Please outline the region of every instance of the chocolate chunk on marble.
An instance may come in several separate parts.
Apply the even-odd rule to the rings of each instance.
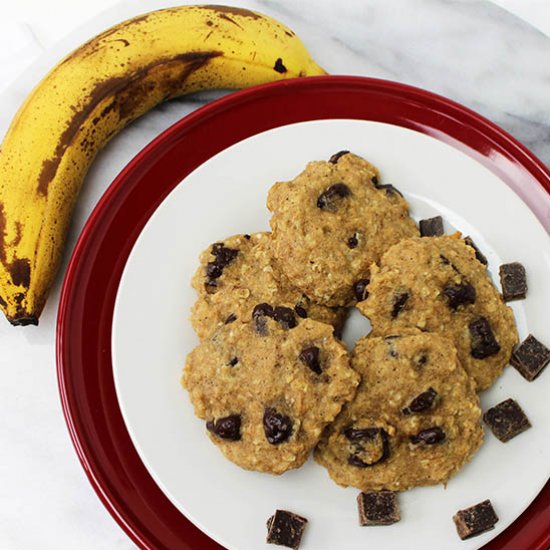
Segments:
[[[444,233],[443,220],[441,216],[437,216],[432,218],[420,220],[419,224],[420,232],[421,237],[433,237],[442,236]]]
[[[524,412],[516,401],[512,399],[508,399],[491,408],[483,416],[484,421],[489,427],[495,436],[502,442],[506,442],[530,428],[531,424]]]
[[[523,265],[518,262],[500,265],[499,272],[503,297],[506,302],[525,298],[528,291],[526,275],[526,271]]]
[[[459,537],[463,540],[479,535],[494,528],[495,524],[498,522],[498,518],[489,499],[468,508],[460,511],[453,517]]]
[[[550,350],[531,334],[513,351],[510,362],[527,381],[532,381],[539,376],[550,360]]]
[[[308,519],[291,512],[283,510],[276,510],[275,514],[268,519],[267,524],[268,532],[266,542],[269,544],[273,544],[287,547],[295,550],[299,548]]]
[[[359,522],[361,526],[390,525],[401,520],[398,497],[398,493],[390,491],[381,491],[379,492],[362,492],[357,497],[359,516]]]
[[[471,238],[471,237],[468,236],[464,238],[464,242],[469,246],[473,248],[475,252],[475,255],[479,262],[485,265],[489,264],[488,263],[486,256],[482,253]]]

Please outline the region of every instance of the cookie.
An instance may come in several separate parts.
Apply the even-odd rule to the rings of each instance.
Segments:
[[[454,342],[461,364],[475,380],[480,391],[488,388],[502,372],[510,357],[518,338],[512,311],[505,303],[489,277],[483,264],[476,259],[475,250],[456,235],[452,236],[414,238],[402,241],[388,250],[381,260],[379,267],[373,266],[366,300],[358,304],[359,310],[370,319],[375,335],[396,334],[411,327],[444,335]]]
[[[333,480],[340,485],[357,487],[363,491],[402,491],[418,486],[446,483],[473,455],[482,443],[481,410],[473,381],[460,365],[452,342],[436,334],[419,333],[400,337],[364,337],[358,341],[352,355],[351,364],[362,378],[354,400],[345,406],[333,424],[327,429],[315,451],[315,460],[327,469]]]
[[[206,429],[211,439],[229,460],[246,469],[279,474],[302,465],[320,437],[323,430],[339,413],[343,404],[353,397],[360,378],[349,365],[348,354],[344,346],[333,337],[331,326],[309,319],[301,319],[289,308],[264,304],[257,304],[250,322],[223,325],[208,339],[204,341],[188,355],[182,381],[183,385],[188,391],[197,416],[206,421]]]
[[[300,292],[292,289],[281,274],[276,274],[270,265],[270,233],[257,233],[250,235],[235,235],[211,246],[200,255],[200,266],[193,277],[192,285],[199,295],[191,311],[191,322],[199,338],[204,339],[213,333],[218,327],[227,323],[248,321],[254,306],[261,302],[274,303],[293,308],[298,316],[304,318],[308,317],[332,325],[338,335],[343,327],[347,312],[344,308],[329,308],[315,304]]]
[[[356,282],[369,277],[370,264],[378,261],[385,250],[402,239],[418,235],[418,228],[408,214],[408,204],[393,185],[380,185],[378,170],[367,161],[351,153],[345,153],[329,162],[319,161],[309,163],[303,172],[292,181],[276,183],[269,191],[267,206],[273,215],[270,222],[273,233],[271,250],[274,262],[293,285],[315,302],[329,306],[353,305],[357,300],[354,289]]]

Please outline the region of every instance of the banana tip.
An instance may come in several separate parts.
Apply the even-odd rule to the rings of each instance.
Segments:
[[[9,322],[14,326],[25,326],[32,325],[36,326],[40,323],[38,323],[38,319],[36,316],[30,315],[28,316],[21,317],[15,318],[8,318]]]

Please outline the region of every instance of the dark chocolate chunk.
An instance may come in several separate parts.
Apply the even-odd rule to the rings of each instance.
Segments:
[[[448,306],[455,310],[461,305],[474,304],[476,300],[476,289],[470,284],[466,282],[456,284],[450,283],[443,289],[443,293],[448,300]]]
[[[350,249],[353,249],[357,247],[359,242],[357,237],[357,233],[355,233],[348,239],[347,244]]]
[[[421,367],[425,365],[428,361],[428,357],[426,353],[422,352],[417,354],[412,358],[413,365],[417,367]]]
[[[444,233],[443,220],[441,216],[435,216],[435,217],[427,219],[420,220],[419,224],[420,232],[421,237],[433,237],[442,236]]]
[[[498,353],[501,349],[494,335],[488,320],[484,317],[480,317],[469,324],[469,329],[471,337],[471,355],[477,359],[482,359]]]
[[[414,444],[421,444],[432,445],[440,443],[444,441],[446,437],[444,431],[439,427],[435,426],[435,427],[428,428],[421,431],[417,434],[410,437],[410,441]]]
[[[349,150],[342,150],[336,153],[331,156],[328,162],[334,164],[336,164],[341,157],[350,152]]]
[[[361,493],[357,496],[359,515],[359,522],[361,526],[386,525],[390,525],[397,522],[401,519],[397,492],[385,491]]]
[[[390,456],[390,447],[388,433],[382,428],[375,427],[363,428],[353,428],[351,427],[344,430],[344,435],[351,443],[351,453],[348,458],[348,464],[362,468],[371,467],[384,461]]]
[[[208,278],[211,279],[216,279],[220,277],[222,275],[223,271],[223,267],[214,262],[208,262],[206,266],[206,273]]]
[[[527,417],[517,402],[512,399],[508,399],[491,408],[482,416],[484,420],[496,437],[502,442],[506,442],[528,429],[531,425]]]
[[[432,408],[433,405],[438,394],[432,387],[425,391],[421,393],[412,400],[408,406],[402,409],[402,414],[408,415],[425,411]]]
[[[247,240],[250,240],[251,239],[251,235],[249,234],[244,234],[244,238]]]
[[[237,319],[237,316],[233,313],[232,313],[225,319],[224,324],[229,324],[233,322]]]
[[[531,334],[513,351],[510,362],[527,381],[532,381],[539,376],[550,360],[550,350]]]
[[[378,178],[376,175],[371,178],[371,181],[376,188],[378,188],[379,182]]]
[[[219,437],[223,439],[236,441],[241,439],[240,429],[241,425],[241,416],[235,414],[226,417],[220,418],[214,421],[208,421],[206,425],[207,429]]]
[[[311,347],[304,348],[299,355],[299,360],[310,368],[314,372],[317,374],[322,374],[322,369],[320,363],[320,357],[319,359],[320,349],[315,346],[309,346]]]
[[[283,61],[281,58],[277,58],[277,59],[274,65],[274,70],[277,72],[282,74],[287,72],[287,69],[283,63]]]
[[[482,502],[471,507],[457,512],[453,519],[455,523],[459,537],[463,540],[476,536],[492,529],[499,520],[489,499]]]
[[[299,317],[303,318],[307,318],[308,316],[307,310],[301,306],[300,305],[296,305],[294,308],[294,310]]]
[[[232,357],[229,362],[230,367],[231,366],[235,366],[239,361],[237,357]]]
[[[379,184],[377,178],[373,178],[373,182],[376,188],[381,190],[385,190],[386,194],[386,195],[391,196],[395,194],[397,194],[401,196],[402,197],[403,196],[401,192],[391,184]],[[374,179],[376,179],[376,183],[375,184]]]
[[[224,246],[223,243],[215,243],[212,247],[211,254],[215,256],[216,260],[215,261],[216,264],[223,268],[234,260],[238,254],[238,250],[229,248]]]
[[[278,444],[288,440],[291,435],[292,435],[293,427],[292,421],[289,416],[283,414],[278,412],[273,408],[266,408],[263,417],[263,424],[265,436],[270,444]]]
[[[525,298],[527,293],[527,287],[526,272],[524,266],[518,262],[515,262],[507,264],[500,265],[499,272],[502,289],[503,297],[506,302]]]
[[[272,306],[266,303],[262,303],[255,306],[252,313],[252,317],[254,322],[256,331],[261,335],[264,336],[268,334],[267,323],[267,317],[273,318],[274,314],[274,311]]]
[[[267,524],[268,532],[266,542],[272,544],[283,546],[296,550],[299,548],[304,531],[308,521],[307,519],[288,511],[282,510],[276,510],[275,514],[268,519]]]
[[[323,210],[335,211],[337,207],[336,204],[339,200],[348,196],[352,193],[349,188],[345,183],[335,183],[327,188],[317,199],[317,207]]]
[[[286,307],[278,306],[274,308],[273,318],[281,325],[281,327],[288,330],[289,329],[296,327],[297,323],[294,311],[290,308]]]
[[[396,295],[395,294],[391,315],[392,318],[396,318],[403,308],[408,300],[410,296],[408,292],[402,292]]]
[[[358,302],[364,301],[368,297],[368,293],[367,288],[370,281],[368,278],[364,278],[357,281],[354,286],[354,293],[356,298]]]
[[[486,257],[485,256],[479,249],[471,238],[471,237],[468,236],[464,238],[464,242],[469,246],[473,248],[475,252],[475,255],[479,262],[485,265],[487,265],[488,262]]]

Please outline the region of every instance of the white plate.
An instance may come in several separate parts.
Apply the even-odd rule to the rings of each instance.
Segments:
[[[325,159],[344,147],[364,156],[380,168],[384,182],[392,182],[409,200],[413,217],[417,220],[440,213],[446,221],[447,233],[457,229],[470,236],[488,257],[491,275],[498,286],[498,266],[504,262],[519,260],[527,267],[529,292],[527,300],[512,303],[521,339],[531,332],[543,342],[550,342],[550,325],[547,320],[550,301],[550,251],[548,235],[527,206],[500,179],[476,161],[453,148],[421,133],[386,124],[352,120],[326,120],[295,124],[271,130],[238,143],[214,157],[190,174],[161,204],[140,235],[127,262],[116,299],[112,345],[114,377],[120,406],[131,438],[148,471],[175,506],[208,535],[231,550],[274,548],[265,544],[266,520],[276,508],[289,509],[310,519],[301,548],[305,550],[366,549],[472,549],[481,547],[515,520],[543,487],[550,474],[550,414],[547,403],[550,392],[550,374],[528,383],[510,366],[492,389],[481,396],[484,410],[511,396],[521,404],[534,427],[504,445],[487,431],[485,444],[471,462],[445,487],[418,488],[401,495],[402,521],[390,527],[359,528],[356,507],[356,489],[336,486],[323,468],[310,460],[304,467],[278,477],[245,471],[227,461],[206,436],[204,422],[197,419],[179,382],[186,355],[198,342],[187,317],[196,295],[189,285],[201,251],[212,243],[236,233],[250,233],[269,229],[269,213],[264,205],[269,187],[276,181],[292,179],[310,159]],[[459,541],[452,518],[456,511],[490,497],[500,519],[494,530],[469,541]],[[368,323],[355,311],[344,337],[349,345],[368,330]]]

